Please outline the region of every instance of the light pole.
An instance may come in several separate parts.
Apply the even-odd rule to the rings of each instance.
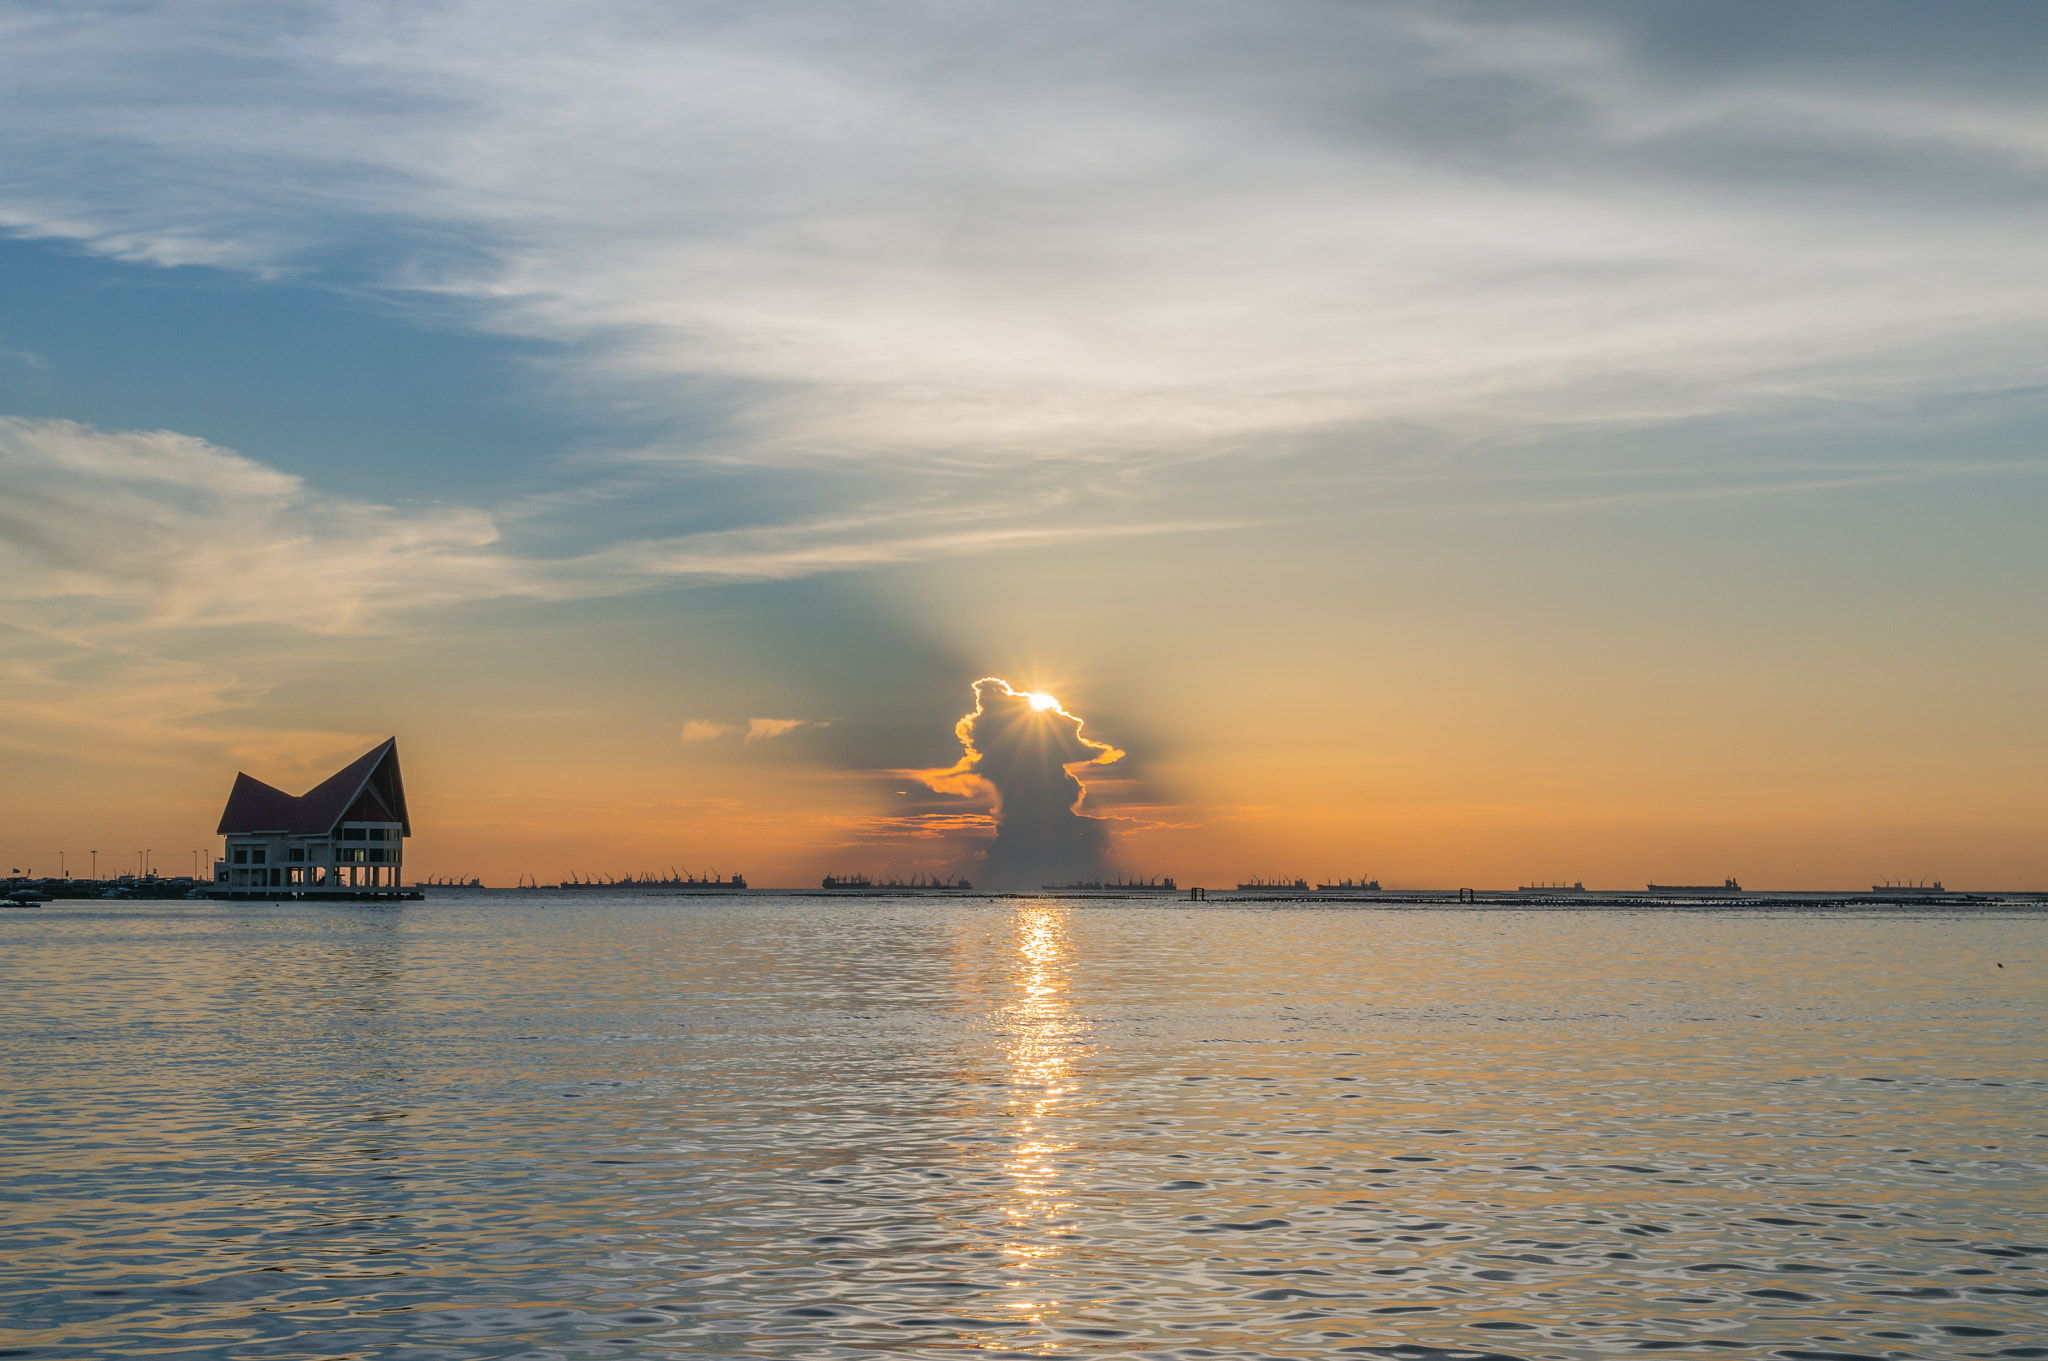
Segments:
[[[96,859],[97,853],[96,849],[89,852],[91,856],[92,876],[95,882],[97,881]]]

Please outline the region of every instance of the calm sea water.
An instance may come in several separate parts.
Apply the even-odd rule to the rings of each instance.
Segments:
[[[1245,909],[1215,906],[582,897],[501,894],[390,907],[58,904],[0,915],[1,1355],[13,1357],[841,1357],[875,1353],[1133,1357],[2048,1357],[2048,915]]]

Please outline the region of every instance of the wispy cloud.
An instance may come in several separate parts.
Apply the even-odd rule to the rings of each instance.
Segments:
[[[1969,79],[1998,62],[1991,39],[1947,65],[1879,59],[1944,36],[1939,16],[1884,11],[1896,33],[1875,59],[1786,42],[1793,59],[1769,65],[1714,48],[1709,6],[1679,43],[1611,9],[1229,4],[1201,8],[870,4],[741,12],[447,3],[393,15],[361,6],[142,8],[41,10],[7,28],[0,109],[16,131],[1,222],[132,258],[314,273],[346,266],[358,284],[507,330],[579,345],[589,383],[632,382],[654,404],[684,376],[737,385],[732,450],[747,458],[1005,458],[1048,450],[1139,458],[1262,434],[1393,419],[1474,426],[1722,411],[1795,392],[1836,397],[2027,380],[2048,298],[2036,242],[2048,101],[2024,81]]]
[[[460,505],[390,506],[333,495],[232,451],[177,433],[105,431],[71,422],[0,418],[0,470],[9,493],[0,502],[0,604],[16,626],[75,630],[94,621],[215,627],[264,622],[311,635],[371,632],[435,608],[493,598],[584,599],[694,583],[779,580],[875,565],[1088,539],[1190,532],[1228,525],[1226,520],[1122,524],[1106,513],[1078,523],[1032,523],[1064,509],[1057,504],[881,506],[768,525],[648,538],[564,557],[507,544],[491,511]]]
[[[463,507],[392,508],[319,493],[297,478],[194,438],[169,432],[108,432],[64,421],[30,421],[0,417],[0,469],[8,487],[0,506],[0,599],[12,611],[41,604],[33,618],[105,618],[179,624],[279,623],[310,633],[352,632],[381,612],[519,591],[527,573],[494,547],[497,534],[488,514]]]
[[[84,646],[60,637],[26,637],[0,627],[0,749],[60,760],[113,760],[129,768],[179,765],[197,753],[261,765],[274,772],[311,775],[331,770],[333,759],[355,754],[375,737],[371,734],[285,723],[251,727],[245,715],[263,689],[229,664],[157,655],[142,647]]]
[[[814,724],[809,720],[790,718],[750,718],[748,722],[745,742],[751,743],[757,740],[767,740],[776,738]]]
[[[686,743],[713,740],[735,730],[731,725],[714,721],[693,719],[685,722],[680,729],[680,740]]]

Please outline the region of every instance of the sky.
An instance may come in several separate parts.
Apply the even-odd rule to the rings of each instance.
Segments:
[[[1951,887],[2048,887],[2048,453],[2047,10],[2027,4],[841,3],[830,4],[0,3],[0,856],[10,868],[205,864],[237,770],[296,792],[396,734],[415,824],[407,870],[501,881],[686,869],[798,886],[827,873],[984,875],[1005,816],[997,781],[920,778],[957,766],[982,679],[1057,699],[1021,809],[1072,781],[1079,800],[1031,823],[1092,847],[1078,866],[1224,886],[1251,877],[1376,877],[1388,887],[1721,881],[1795,889],[1938,877]]]

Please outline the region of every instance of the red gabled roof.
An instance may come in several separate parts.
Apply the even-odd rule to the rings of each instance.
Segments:
[[[300,835],[325,835],[344,819],[400,821],[404,837],[411,834],[394,736],[301,796],[295,797],[239,772],[217,830],[218,835],[266,832],[281,832]]]

